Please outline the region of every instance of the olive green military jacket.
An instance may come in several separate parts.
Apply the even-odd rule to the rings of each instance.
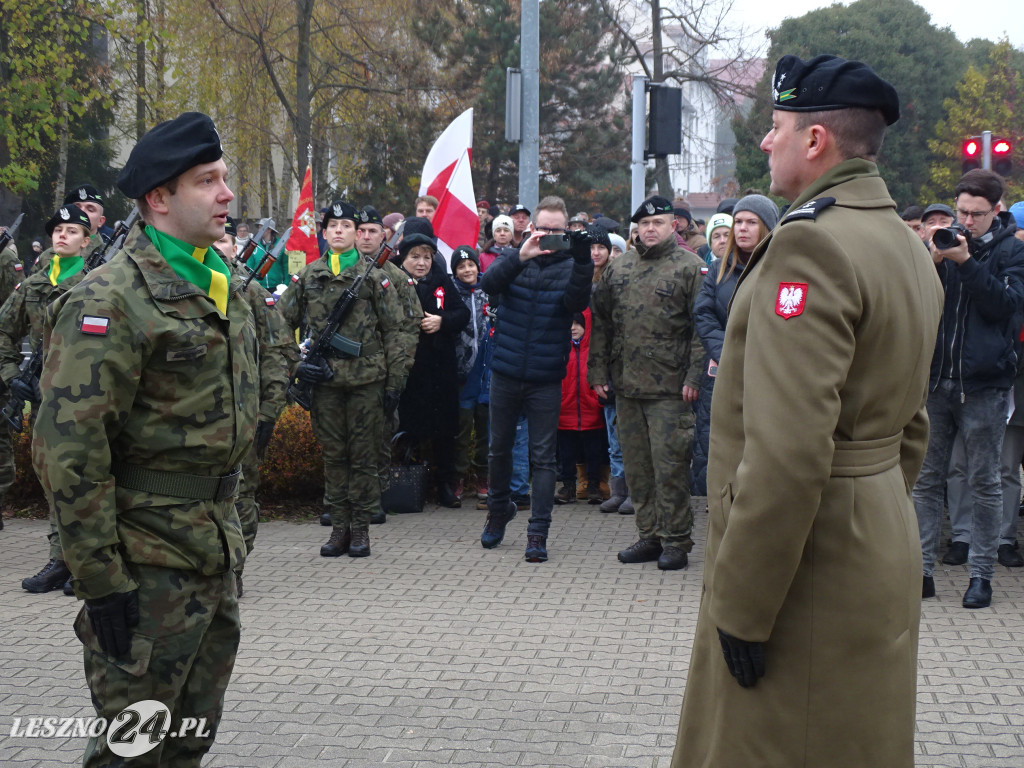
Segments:
[[[922,569],[918,524],[910,496],[928,444],[927,394],[930,365],[944,296],[936,271],[920,239],[902,221],[873,162],[850,159],[829,170],[800,195],[767,239],[755,248],[734,292],[712,403],[708,483],[709,514],[703,592],[672,768],[783,766],[787,768],[913,768],[914,730]],[[727,671],[717,630],[764,645],[766,674],[753,688],[741,688]]]
[[[0,302],[6,301],[18,284],[24,278],[24,265],[13,246],[9,245],[0,255]]]
[[[30,345],[34,349],[42,342],[45,326],[46,311],[49,304],[83,280],[84,273],[80,271],[54,286],[46,273],[35,273],[18,285],[14,291],[0,309],[0,378],[7,385],[20,374],[20,368],[23,358],[21,348],[23,339],[28,335]]]
[[[399,299],[386,274],[375,268],[363,283],[354,306],[338,330],[339,334],[363,345],[361,355],[356,358],[328,357],[335,376],[319,386],[336,387],[354,387],[384,381],[386,390],[402,390],[407,368],[404,328],[405,319]],[[289,329],[301,328],[303,334],[315,340],[326,324],[328,316],[346,288],[350,287],[367,265],[363,257],[335,277],[324,257],[312,262],[291,278],[291,285],[277,304]]]
[[[289,330],[282,315],[276,308],[277,297],[253,279],[246,288],[245,297],[252,309],[256,326],[258,342],[260,379],[259,386],[259,421],[275,422],[287,404],[287,390],[290,380],[290,373],[299,360],[299,350],[293,332]],[[224,258],[233,273],[244,282],[249,274],[232,258]]]
[[[612,384],[617,394],[639,399],[664,399],[681,398],[684,385],[699,389],[705,353],[695,330],[693,306],[703,280],[706,265],[698,256],[678,246],[673,236],[650,248],[632,249],[608,264],[594,289],[591,306],[593,319],[588,366],[588,382],[592,386]]]
[[[387,275],[401,302],[404,318],[403,328],[406,339],[405,349],[406,353],[406,376],[413,366],[416,350],[420,336],[420,323],[424,315],[421,303],[415,289],[415,281],[399,266],[388,259],[380,269]]]
[[[241,279],[231,277],[226,316],[203,291],[178,277],[139,227],[111,261],[93,271],[52,306],[41,384],[43,399],[37,413],[32,448],[34,466],[56,516],[62,546],[78,597],[89,599],[136,588],[128,562],[212,574],[235,570],[244,561],[245,547],[233,497],[204,501],[118,487],[113,474],[126,466],[209,477],[225,476],[235,471],[253,443],[258,409],[257,335],[252,309],[240,295]]]

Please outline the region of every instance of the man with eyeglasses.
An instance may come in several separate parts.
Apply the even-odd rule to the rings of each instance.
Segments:
[[[955,246],[944,250],[931,243],[931,253],[946,294],[932,362],[927,408],[931,429],[925,460],[913,493],[921,539],[924,572],[922,596],[927,598],[935,596],[933,574],[943,515],[943,496],[954,439],[959,431],[963,436],[972,505],[968,559],[970,582],[961,604],[966,608],[989,607],[1003,511],[1000,469],[1000,454],[1006,426],[1010,392],[1020,360],[1020,336],[1024,314],[1024,243],[1014,238],[1015,227],[1011,216],[1000,208],[1005,186],[1001,177],[990,170],[975,169],[965,174],[954,189],[956,220],[969,235],[958,234]]]
[[[569,216],[563,200],[553,196],[542,199],[533,214],[532,228],[526,231],[519,250],[507,249],[485,271],[479,285],[497,307],[491,368],[488,514],[481,540],[483,548],[497,548],[518,508],[510,497],[514,441],[520,412],[527,418],[533,483],[531,515],[527,531],[526,561],[537,563],[548,560],[546,545],[552,514],[556,479],[555,444],[561,400],[561,382],[566,373],[573,315],[588,308],[594,267],[590,254],[591,239],[586,232],[571,232],[564,248],[556,250],[541,247],[542,236],[565,234]]]

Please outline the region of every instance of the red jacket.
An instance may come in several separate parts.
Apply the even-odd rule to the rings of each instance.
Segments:
[[[558,428],[564,430],[585,430],[602,429],[606,427],[601,406],[594,391],[587,383],[587,361],[589,350],[591,323],[591,315],[589,307],[583,313],[585,324],[584,334],[579,342],[572,343],[565,377],[562,381],[561,409],[559,419]]]

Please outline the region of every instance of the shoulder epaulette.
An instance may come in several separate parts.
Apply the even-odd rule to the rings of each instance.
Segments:
[[[787,212],[781,223],[785,223],[794,220],[800,219],[815,220],[820,211],[837,203],[836,198],[832,197],[824,197],[809,201],[798,208]]]

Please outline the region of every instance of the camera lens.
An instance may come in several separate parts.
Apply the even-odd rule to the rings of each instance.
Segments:
[[[932,235],[932,241],[936,248],[941,250],[945,250],[956,246],[957,242],[957,233],[951,228],[939,228],[934,231]]]

